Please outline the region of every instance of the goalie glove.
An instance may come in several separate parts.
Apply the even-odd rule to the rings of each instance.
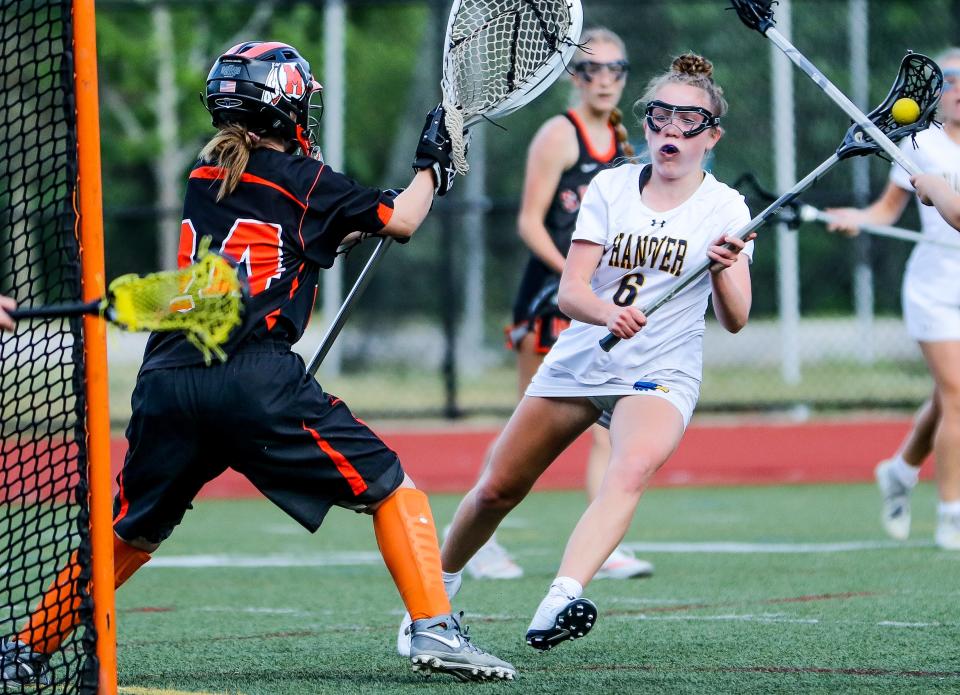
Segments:
[[[451,189],[456,175],[456,169],[451,158],[451,140],[445,124],[445,110],[441,104],[427,114],[425,125],[419,139],[413,164],[414,170],[430,169],[433,173],[435,184],[435,192],[437,196],[443,196]]]

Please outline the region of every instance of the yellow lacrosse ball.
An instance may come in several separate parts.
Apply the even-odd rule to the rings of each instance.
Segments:
[[[917,121],[920,116],[921,112],[920,108],[916,101],[908,97],[904,97],[897,100],[893,105],[891,111],[891,115],[898,125],[908,125]]]

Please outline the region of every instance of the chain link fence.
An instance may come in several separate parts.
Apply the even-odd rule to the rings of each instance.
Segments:
[[[515,230],[527,146],[540,123],[568,106],[570,86],[563,78],[540,99],[497,125],[479,126],[471,151],[472,170],[436,208],[412,243],[391,250],[339,340],[339,362],[322,373],[322,380],[361,400],[366,414],[394,415],[508,413],[515,402],[514,356],[503,347],[503,333],[527,254]],[[878,237],[841,238],[810,222],[795,229],[762,228],[752,270],[755,299],[751,322],[739,335],[726,335],[711,318],[707,330],[701,410],[812,408],[912,407],[932,388],[918,349],[906,334],[900,318],[900,281],[911,243]],[[329,17],[324,3],[232,2],[228,10],[213,2],[146,3],[106,0],[98,4],[104,116],[107,257],[110,273],[153,270],[170,256],[164,229],[179,219],[175,201],[191,159],[212,131],[197,97],[211,60],[236,37],[287,40],[308,55],[321,82],[332,82],[325,68],[331,46],[320,41]],[[835,151],[850,124],[848,118],[799,70],[775,73],[773,45],[741,24],[724,0],[585,0],[586,26],[603,25],[618,31],[627,45],[631,68],[621,105],[633,144],[643,152],[642,131],[631,107],[649,78],[667,68],[674,55],[691,49],[711,59],[731,106],[711,167],[717,178],[731,184],[749,172],[766,188],[777,189],[777,154],[794,157],[793,180],[798,180]],[[369,185],[404,186],[423,115],[439,98],[437,17],[447,14],[445,2],[373,2],[343,3],[343,169]],[[960,2],[954,0],[795,0],[778,5],[779,27],[808,58],[866,111],[884,99],[907,49],[935,55],[960,37]],[[890,165],[877,158],[842,163],[803,198],[818,208],[867,203],[884,188]],[[112,357],[114,375],[139,361],[137,338],[116,335]],[[344,293],[366,259],[362,248],[343,260]],[[319,313],[299,349],[313,351],[328,319]],[[899,225],[917,230],[917,214],[912,205]],[[744,186],[751,208],[758,212],[766,203]],[[126,39],[131,31],[141,32],[134,56]],[[793,117],[793,129],[778,127],[784,112]],[[781,96],[792,91],[792,108]]]

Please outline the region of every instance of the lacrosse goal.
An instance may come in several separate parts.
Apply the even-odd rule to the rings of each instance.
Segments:
[[[116,682],[105,327],[96,317],[21,322],[13,333],[0,333],[0,567],[0,636],[13,639],[62,567],[74,557],[78,567],[79,625],[49,658],[49,682],[35,684],[33,692],[80,693],[116,693]],[[4,87],[4,108],[0,110],[0,268],[0,292],[25,305],[96,298],[104,292],[99,136],[93,0],[14,0],[0,3],[0,70]],[[21,692],[12,683],[0,682],[1,692]]]

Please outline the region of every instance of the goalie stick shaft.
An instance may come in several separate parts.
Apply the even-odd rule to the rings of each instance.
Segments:
[[[368,259],[365,265],[330,325],[319,346],[308,363],[307,370],[314,377],[319,368],[342,329],[356,302],[369,283],[374,271],[381,261],[386,251],[394,241],[391,237],[383,237]]]
[[[795,47],[775,28],[771,27],[762,33],[769,39],[795,64],[815,82],[868,136],[895,162],[911,175],[923,173],[916,165],[904,156],[901,150],[842,92],[835,86]]]
[[[793,187],[778,198],[733,235],[740,239],[744,239],[768,221],[780,208],[791,203],[804,191],[815,183],[841,160],[838,154],[834,154],[826,160]],[[696,281],[711,268],[714,262],[708,258],[694,269],[690,273],[684,280],[680,281],[642,310],[644,315],[648,317],[684,289]],[[606,337],[600,340],[600,347],[607,352],[622,339],[609,332]]]
[[[25,307],[6,311],[9,316],[15,320],[38,318],[64,318],[88,315],[95,315],[100,313],[101,300],[95,300],[88,303],[76,303],[51,305],[29,308]]]

